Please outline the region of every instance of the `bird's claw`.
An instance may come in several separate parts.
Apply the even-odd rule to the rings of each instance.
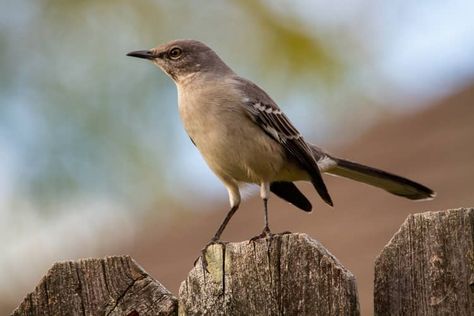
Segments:
[[[268,237],[272,237],[273,235],[270,230],[268,226],[264,228],[261,234],[258,235],[253,237],[249,240],[249,243],[254,242],[259,239]]]
[[[201,250],[201,255],[197,258],[196,258],[194,262],[194,265],[195,267],[200,257],[203,270],[208,273],[209,273],[208,268],[207,270],[208,264],[206,257],[207,248],[212,245],[217,244],[219,244],[225,246],[225,242],[219,240],[215,238],[212,238]]]
[[[273,233],[267,228],[265,228],[262,232],[262,233],[256,236],[252,237],[249,241],[249,243],[254,242],[259,239],[264,238],[270,237],[271,239],[273,236],[290,234],[293,232],[287,231],[286,231],[278,233]]]

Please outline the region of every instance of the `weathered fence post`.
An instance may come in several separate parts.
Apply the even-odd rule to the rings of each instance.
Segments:
[[[104,259],[87,259],[57,263],[46,274],[32,293],[28,294],[24,300],[13,313],[14,316],[27,315],[35,316],[46,315],[128,315],[132,316],[153,315],[177,315],[177,299],[157,281],[152,278],[128,256],[120,257],[108,257]]]
[[[210,246],[207,253],[208,272],[203,271],[200,259],[181,286],[179,301],[158,282],[152,278],[127,256],[90,259],[55,264],[32,293],[28,294],[12,315],[119,315],[134,316],[157,315],[284,315],[359,315],[358,296],[354,277],[321,244],[304,234],[284,234],[249,242],[231,243]],[[376,315],[474,315],[474,208],[410,215],[376,260],[374,301]]]
[[[209,273],[203,271],[200,260],[180,287],[179,315],[359,315],[358,296],[354,277],[321,244],[304,234],[285,234],[250,242],[231,243],[211,246],[207,254]],[[158,282],[153,279],[127,256],[101,259],[90,259],[55,264],[32,293],[28,294],[12,315],[119,315],[134,316],[157,315],[178,315],[178,300]]]
[[[359,315],[359,305],[355,279],[351,272],[345,269],[322,245],[305,234],[284,234],[249,242],[231,243],[224,245],[214,245],[207,249],[208,273],[204,272],[200,260],[181,285],[179,292],[179,315]]]
[[[374,302],[376,315],[474,315],[474,209],[459,209],[437,212],[432,212],[410,215],[376,260],[375,273],[375,285]]]

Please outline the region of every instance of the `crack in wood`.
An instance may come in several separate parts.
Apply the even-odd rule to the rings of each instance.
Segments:
[[[202,261],[192,269],[185,281],[181,284],[179,308],[175,297],[127,256],[64,262],[55,264],[32,293],[28,294],[12,315],[17,316],[24,315],[103,314],[105,308],[107,316],[126,313],[130,316],[159,315],[217,315],[228,314],[253,315],[359,315],[358,294],[354,276],[333,256],[322,245],[305,234],[277,234],[251,242],[227,243],[212,249],[209,260],[211,272],[202,271]],[[375,297],[375,315],[393,314],[468,315],[474,308],[474,209],[470,208],[410,215],[376,260]]]
[[[146,275],[144,276],[138,277],[138,278],[133,280],[133,281],[119,296],[115,301],[115,303],[111,310],[107,313],[106,312],[106,316],[109,316],[117,307],[121,302],[122,298],[123,299],[130,289],[132,289],[134,285],[138,282],[147,278],[148,276]]]
[[[225,244],[222,244],[222,296],[224,304],[225,302],[226,283],[225,277],[226,259],[226,248]]]
[[[203,282],[200,266],[193,268],[179,290],[180,304],[180,315],[326,315],[359,315],[359,308],[354,277],[328,252],[319,243],[312,241],[306,234],[291,234],[283,235],[277,234],[270,237],[258,239],[252,242],[228,243],[225,248],[225,255],[209,257],[209,266],[214,268],[217,264],[223,271],[219,271],[219,277],[214,273],[206,274],[209,279]],[[292,263],[296,269],[289,272],[283,265],[283,261]],[[223,289],[223,283],[219,279],[228,275],[229,279],[225,281],[225,293]],[[325,268],[316,263],[319,258],[324,258]],[[297,270],[302,266],[305,270]]]
[[[77,279],[78,285],[78,292],[80,293],[79,297],[82,311],[83,316],[86,316],[86,308],[84,303],[84,299],[82,295],[82,285],[79,271],[80,269],[79,264],[71,264],[72,268],[75,271]]]

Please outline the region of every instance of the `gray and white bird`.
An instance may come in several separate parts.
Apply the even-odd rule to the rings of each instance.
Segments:
[[[302,180],[311,182],[322,199],[332,207],[333,203],[320,173],[326,173],[351,179],[381,188],[393,194],[414,200],[431,199],[436,194],[425,186],[405,178],[380,170],[333,156],[306,141],[283,112],[266,92],[250,81],[239,76],[210,48],[201,42],[193,40],[176,40],[148,50],[133,51],[126,55],[149,60],[172,78],[177,85],[179,113],[186,131],[194,144],[202,155],[209,167],[222,182],[227,189],[231,208],[214,236],[203,250],[203,254],[210,244],[219,242],[221,235],[229,221],[238,208],[241,201],[239,185],[248,183],[260,185],[260,195],[263,200],[265,224],[261,237],[270,234],[268,219],[267,202],[271,192],[306,212],[311,211],[312,205],[298,189],[293,182]]]

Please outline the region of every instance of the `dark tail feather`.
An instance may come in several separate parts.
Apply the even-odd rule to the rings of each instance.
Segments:
[[[314,172],[311,176],[311,182],[317,191],[320,196],[328,205],[333,206],[333,203],[326,186],[322,178],[321,174],[318,169],[318,172]]]
[[[272,182],[270,185],[270,190],[276,195],[290,203],[306,212],[311,212],[312,206],[308,199],[304,196],[294,183],[290,182]]]
[[[337,163],[335,167],[327,171],[327,173],[348,178],[374,186],[381,188],[393,194],[414,200],[431,199],[435,197],[436,193],[432,190],[425,186],[408,179],[374,168],[346,160],[333,157],[329,157]]]

